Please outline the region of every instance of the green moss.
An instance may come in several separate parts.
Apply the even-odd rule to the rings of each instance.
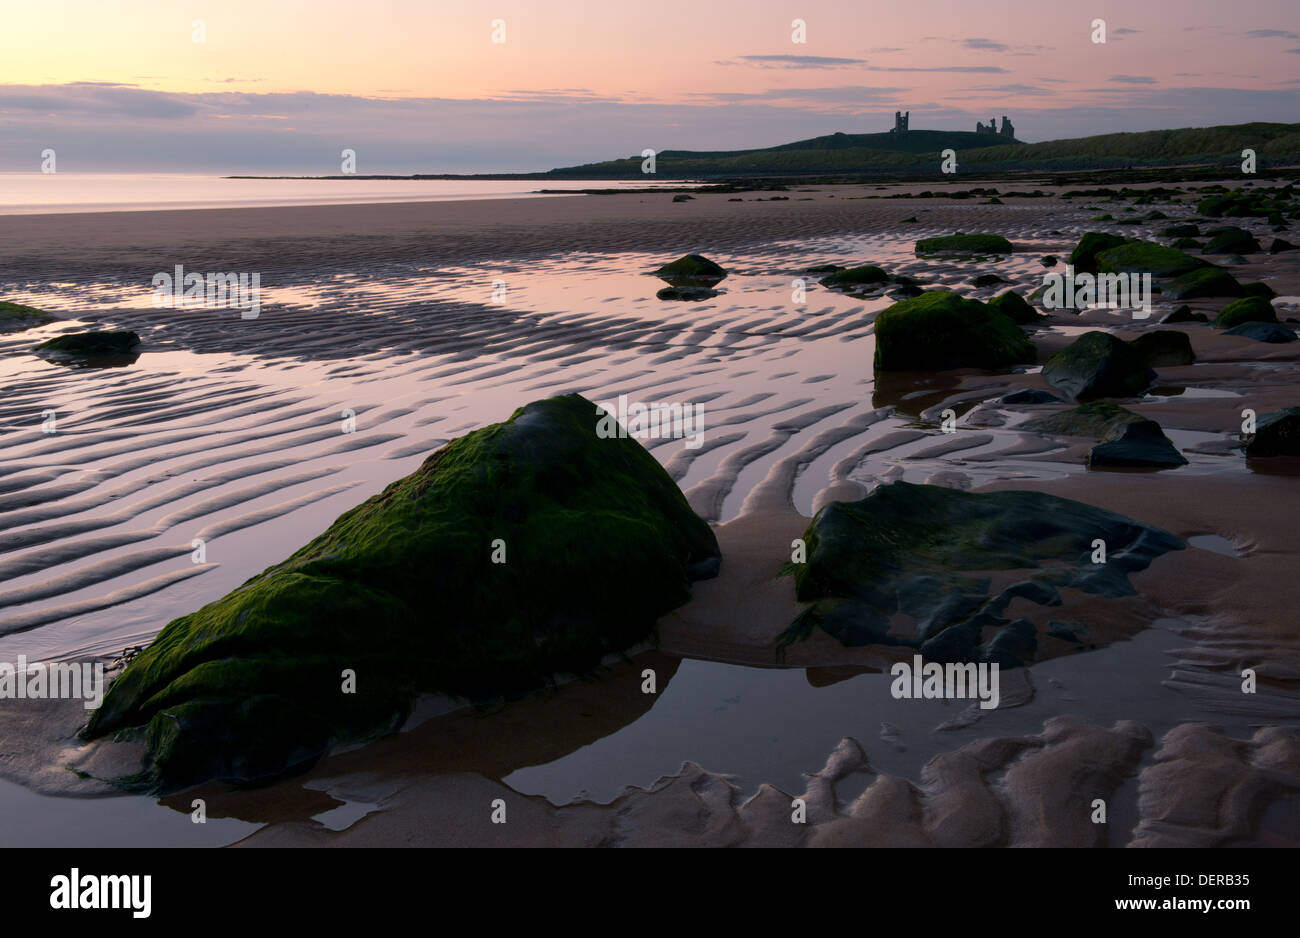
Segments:
[[[1248,296],[1230,303],[1221,310],[1214,322],[1215,328],[1224,329],[1231,328],[1246,322],[1278,322],[1276,312],[1268,299],[1258,296]]]
[[[147,786],[170,791],[211,778],[255,782],[290,770],[320,755],[328,745],[385,732],[405,717],[416,691],[441,692],[477,700],[524,693],[564,673],[587,673],[605,655],[644,640],[659,616],[689,599],[689,581],[717,565],[718,549],[710,527],[692,512],[674,483],[649,453],[632,438],[599,438],[596,406],[575,394],[532,403],[505,421],[447,443],[412,474],[338,518],[321,536],[216,602],[170,623],[112,685],[84,733],[88,739],[128,727],[148,727]],[[356,694],[341,693],[345,668],[356,674]],[[506,563],[491,562],[497,538],[504,544]]]
[[[1082,237],[1079,243],[1071,253],[1067,262],[1079,272],[1096,272],[1096,256],[1099,252],[1123,244],[1127,239],[1123,237],[1101,232],[1087,232]]]
[[[940,370],[966,367],[994,369],[1035,360],[1035,350],[1019,327],[1003,313],[976,300],[964,298],[950,291],[931,291],[895,304],[878,314],[874,329],[876,341],[875,370]]]
[[[10,332],[19,331],[57,321],[60,317],[32,307],[14,303],[0,301],[0,332]]]
[[[1069,410],[1030,419],[1019,425],[1021,429],[1038,432],[1087,438],[1100,441],[1114,438],[1121,434],[1125,425],[1146,419],[1131,411],[1108,401],[1094,401]]]
[[[1243,293],[1242,285],[1230,274],[1221,269],[1209,267],[1191,271],[1177,278],[1163,288],[1163,297],[1170,299],[1185,299],[1214,296],[1240,297]]]
[[[923,239],[916,241],[915,254],[940,253],[956,253],[969,255],[992,254],[1008,254],[1014,251],[1012,243],[1000,235],[988,234],[956,234],[952,235]]]
[[[1211,266],[1207,261],[1186,254],[1180,251],[1147,241],[1134,240],[1099,252],[1096,256],[1098,272],[1121,273],[1149,273],[1155,277],[1177,277],[1194,270]]]
[[[1259,252],[1260,246],[1257,240],[1247,231],[1238,227],[1232,227],[1216,231],[1204,250],[1206,254],[1247,254]]]
[[[1032,306],[1013,290],[1009,290],[988,301],[988,305],[992,308],[1001,312],[1015,323],[1021,325],[1032,324],[1045,317],[1034,310]]]

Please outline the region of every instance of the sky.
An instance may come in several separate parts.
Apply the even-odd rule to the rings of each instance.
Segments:
[[[1263,121],[1300,121],[1300,3],[1295,0],[1101,0],[932,0],[889,3],[810,0],[654,0],[489,0],[43,0],[6,3],[0,35],[0,171],[31,171],[54,148],[60,171],[338,173],[343,149],[354,150],[357,173],[534,171],[667,149],[738,149],[773,145],[838,131],[853,133],[888,130],[895,110],[910,111],[912,128],[974,130],[975,121],[1010,115],[1019,138],[1029,142],[1115,132]],[[1104,20],[1106,42],[1096,42],[1095,20]]]

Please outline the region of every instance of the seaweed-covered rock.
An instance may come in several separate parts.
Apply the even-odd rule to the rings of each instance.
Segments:
[[[1189,365],[1195,362],[1196,358],[1187,333],[1175,330],[1156,330],[1145,332],[1127,343],[1141,354],[1148,365],[1153,367]]]
[[[1089,452],[1087,462],[1090,467],[1141,468],[1171,468],[1187,464],[1187,460],[1165,435],[1157,422],[1150,420],[1139,420],[1125,424],[1118,436],[1094,446]]]
[[[1267,284],[1262,282],[1242,284],[1242,296],[1247,296],[1260,297],[1271,300],[1279,294]]]
[[[1260,252],[1260,245],[1251,233],[1239,227],[1229,227],[1216,230],[1205,249],[1205,254],[1237,254],[1242,255]]]
[[[1199,237],[1201,233],[1198,225],[1189,223],[1171,225],[1161,230],[1157,233],[1163,237],[1180,238],[1194,238]]]
[[[1112,597],[1133,593],[1128,574],[1146,568],[1155,557],[1185,545],[1166,532],[1075,501],[1027,490],[977,493],[900,481],[879,486],[858,502],[831,502],[821,509],[806,530],[807,562],[794,566],[797,599],[811,604],[778,639],[778,646],[791,644],[819,627],[849,646],[880,644],[918,647],[925,657],[938,661],[990,660],[990,647],[980,645],[985,628],[1001,629],[1011,624],[1002,614],[1016,597],[1044,605],[1060,605],[1059,589],[1070,588]],[[989,572],[1021,570],[1029,577],[992,595]],[[1092,564],[1093,542],[1100,537],[1107,544],[1108,562]],[[1023,661],[1021,654],[998,662],[1006,667]],[[910,621],[895,624],[894,617],[900,613]],[[1014,644],[1024,646],[1024,634]]]
[[[1186,237],[1175,239],[1172,243],[1171,241],[1170,247],[1184,252],[1193,250],[1200,251],[1204,247],[1203,243],[1194,238]]]
[[[865,265],[838,270],[821,279],[820,283],[825,286],[839,286],[843,287],[876,284],[888,282],[890,278],[888,273],[878,266]]]
[[[1215,319],[1215,326],[1223,330],[1248,322],[1277,322],[1276,312],[1268,299],[1252,296],[1236,300],[1223,308]]]
[[[57,321],[59,317],[39,309],[15,303],[0,301],[0,333],[20,331]]]
[[[1099,252],[1096,256],[1098,271],[1110,273],[1149,273],[1154,277],[1178,277],[1191,271],[1211,266],[1209,262],[1174,249],[1146,241],[1134,240]]]
[[[124,355],[132,352],[140,343],[139,337],[135,332],[127,330],[105,330],[65,334],[40,343],[33,348],[34,352],[46,356],[87,357]]]
[[[1182,304],[1159,321],[1163,324],[1195,323],[1208,323],[1209,319],[1205,314],[1192,311],[1189,305]]]
[[[1280,323],[1272,322],[1248,321],[1226,331],[1222,334],[1249,338],[1258,341],[1274,344],[1281,344],[1296,341],[1297,337],[1295,333],[1291,328]]]
[[[692,282],[716,282],[726,277],[729,273],[714,261],[697,254],[688,254],[674,261],[664,265],[654,272],[655,276],[662,278],[675,285],[687,285]]]
[[[557,674],[588,672],[605,656],[645,639],[658,617],[689,599],[691,579],[716,574],[719,552],[711,528],[694,513],[661,465],[634,439],[597,431],[607,415],[581,396],[571,395],[530,403],[507,420],[460,437],[432,454],[419,469],[338,518],[324,534],[224,597],[170,623],[114,682],[83,734],[89,738],[128,728],[145,727],[146,769],[135,785],[170,791],[212,778],[254,783],[315,760],[331,744],[368,738],[400,724],[418,691],[437,691],[476,700],[515,695],[542,685]],[[345,670],[355,675],[355,693],[341,693]]]
[[[1096,257],[1100,252],[1124,244],[1128,239],[1124,237],[1102,232],[1087,232],[1082,237],[1079,243],[1070,254],[1068,261],[1077,271],[1097,273]]]
[[[702,286],[691,286],[668,286],[657,291],[656,297],[662,300],[685,301],[699,301],[718,296],[719,292],[708,287]]]
[[[994,254],[1008,254],[1014,251],[1012,243],[1003,236],[992,234],[958,234],[917,240],[915,248],[915,254],[954,253],[969,255]]]
[[[967,367],[993,369],[1035,361],[1035,350],[1019,327],[1004,314],[986,304],[946,291],[928,291],[916,297],[900,301],[880,313],[875,322],[875,369],[886,371],[942,370]]]
[[[1030,304],[1014,291],[1009,290],[988,301],[988,305],[1004,314],[1018,325],[1024,325],[1033,324],[1046,317],[1036,312]]]
[[[1030,419],[1020,425],[1020,429],[1069,436],[1081,437],[1100,441],[1117,438],[1128,424],[1140,422],[1146,419],[1125,408],[1107,401],[1093,401],[1075,408]]]
[[[1291,407],[1261,415],[1257,420],[1255,432],[1247,441],[1245,449],[1247,455],[1251,457],[1300,456],[1300,407]]]
[[[1106,332],[1090,331],[1050,357],[1041,373],[1048,383],[1080,401],[1104,397],[1127,397],[1139,395],[1151,385],[1156,376],[1142,351]]]
[[[1242,285],[1230,274],[1220,268],[1201,268],[1182,275],[1163,287],[1162,295],[1169,299],[1187,299],[1216,296],[1239,297],[1243,295]]]

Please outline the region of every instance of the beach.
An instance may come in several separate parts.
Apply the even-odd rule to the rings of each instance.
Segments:
[[[1094,222],[1099,200],[943,198],[951,186],[824,186],[695,195],[632,193],[529,199],[8,216],[0,230],[0,298],[50,311],[63,320],[0,336],[0,660],[109,660],[287,556],[450,441],[553,394],[702,406],[702,438],[643,441],[720,543],[721,575],[694,583],[691,601],[664,616],[651,643],[608,661],[601,673],[484,711],[427,699],[402,733],[333,754],[305,773],[253,791],[210,785],[147,806],[184,824],[196,796],[241,845],[1297,845],[1300,841],[1300,646],[1295,631],[1296,499],[1300,470],[1291,459],[1245,460],[1240,449],[1242,414],[1300,406],[1294,380],[1300,345],[1259,342],[1196,323],[1156,326],[1177,303],[1158,296],[1149,321],[1116,310],[1053,311],[1031,332],[1038,363],[1014,369],[873,373],[874,320],[895,298],[827,289],[810,266],[869,264],[983,301],[1011,288],[1027,296],[1090,229],[1140,237],[1195,213],[1192,202],[1162,206],[1171,222]],[[1065,611],[1017,601],[1014,616],[1081,623],[1083,639],[1044,638],[1032,666],[1006,671],[997,709],[890,697],[888,667],[911,653],[875,644],[848,647],[821,630],[777,653],[773,641],[802,610],[783,566],[817,510],[898,480],[976,492],[1036,490],[1112,511],[1188,542],[1132,575],[1132,596],[1067,595]],[[1046,389],[1041,363],[1089,329],[1131,339],[1157,327],[1187,333],[1196,363],[1157,367],[1157,385],[1124,406],[1158,423],[1188,463],[1168,472],[1087,469],[1085,444],[1017,428],[1061,404],[1002,404],[1017,389]],[[80,702],[51,702],[40,718],[0,700],[0,778],[40,794],[52,819],[61,800],[144,803],[103,783],[139,752],[79,740]],[[155,308],[151,278],[181,265],[188,270],[258,273],[260,312]],[[62,368],[28,353],[36,342],[88,326],[136,331],[139,357],[115,369]],[[1300,317],[1300,250],[1219,262],[1241,281],[1268,283],[1279,318]],[[686,253],[707,255],[730,273],[700,302],[661,301],[653,269]],[[916,240],[956,232],[1000,233],[1016,252],[977,260],[916,256]],[[788,823],[794,798],[806,802],[807,825]],[[1263,219],[1231,219],[1268,242]],[[1109,805],[1106,824],[1089,817],[1094,795]],[[1240,693],[1245,668],[1258,675],[1257,693]],[[1186,301],[1212,317],[1224,299]],[[510,811],[506,824],[490,820],[496,799]],[[641,690],[646,667],[659,678],[653,695]],[[112,843],[134,836],[107,826]]]

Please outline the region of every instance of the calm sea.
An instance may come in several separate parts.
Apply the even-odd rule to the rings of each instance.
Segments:
[[[567,180],[477,181],[473,180],[261,179],[230,179],[214,175],[53,172],[0,173],[0,215],[20,214],[295,205],[546,197],[537,194],[537,189],[644,188],[647,183]],[[651,185],[675,185],[667,181]]]

